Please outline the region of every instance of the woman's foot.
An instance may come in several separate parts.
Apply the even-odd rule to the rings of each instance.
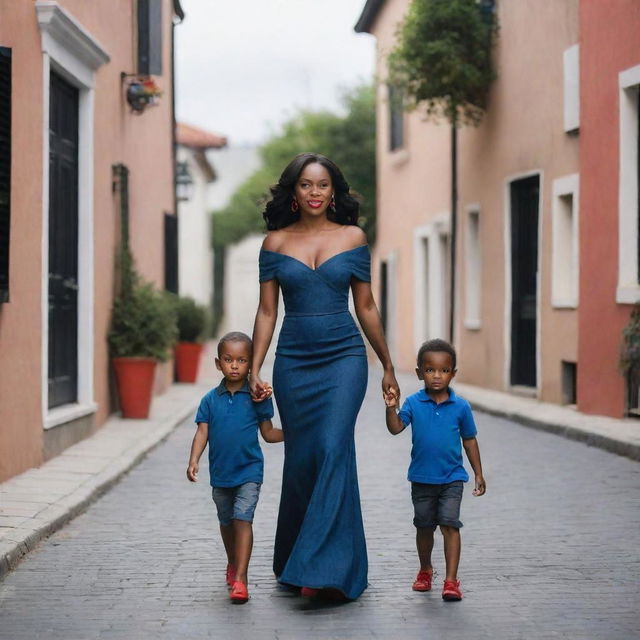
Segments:
[[[320,590],[316,588],[306,587],[302,587],[300,591],[300,595],[303,597],[307,597],[311,598],[319,596],[318,595]]]
[[[243,604],[247,602],[249,598],[248,590],[246,584],[239,581],[235,581],[232,586],[230,594],[230,599],[232,603],[237,604]]]

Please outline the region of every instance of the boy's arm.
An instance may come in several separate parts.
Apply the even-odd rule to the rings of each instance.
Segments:
[[[486,483],[483,476],[482,469],[479,447],[476,437],[463,439],[463,444],[467,457],[475,475],[475,487],[473,491],[473,495],[480,496],[486,492]]]
[[[207,444],[208,438],[208,423],[204,422],[198,422],[198,426],[192,442],[189,462],[186,474],[188,479],[192,482],[196,482],[199,469],[199,460]]]
[[[260,422],[259,427],[262,436],[266,443],[275,443],[284,441],[284,434],[282,429],[275,428],[270,420],[264,420]]]
[[[389,392],[382,392],[386,407],[386,424],[389,431],[392,435],[396,435],[400,433],[405,429],[405,425],[396,410],[399,403],[399,398],[396,394]]]

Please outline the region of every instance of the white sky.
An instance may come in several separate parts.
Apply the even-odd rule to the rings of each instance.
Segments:
[[[366,0],[180,0],[187,17],[176,29],[176,108],[178,120],[227,136],[231,145],[260,142],[300,108],[338,108],[340,89],[371,79],[374,71],[374,38],[367,34],[356,34],[353,29]]]

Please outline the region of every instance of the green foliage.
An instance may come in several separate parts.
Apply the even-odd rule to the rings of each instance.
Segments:
[[[264,223],[261,214],[265,203],[269,196],[269,187],[276,182],[284,168],[296,154],[306,151],[318,152],[334,160],[342,170],[352,189],[362,197],[361,216],[360,223],[372,243],[375,231],[375,98],[373,86],[364,85],[345,93],[343,97],[344,115],[324,111],[320,112],[303,111],[283,125],[282,131],[266,142],[260,149],[262,167],[249,177],[235,192],[228,206],[213,214],[213,238],[214,248],[220,248],[239,241],[248,234],[263,231]]]
[[[620,368],[626,373],[633,369],[640,369],[640,304],[636,304],[631,313],[629,321],[623,332],[623,338],[620,357]]]
[[[413,0],[397,33],[398,43],[389,56],[390,81],[402,89],[407,99],[407,107],[412,108],[423,105],[428,116],[438,119],[444,117],[454,124],[478,124],[486,107],[489,86],[495,77],[491,54],[492,47],[497,34],[497,24],[494,11],[490,9],[483,11],[478,0]]]
[[[111,357],[150,357],[161,361],[168,360],[170,348],[174,345],[177,335],[176,316],[174,306],[168,295],[155,289],[151,283],[144,282],[133,266],[131,255],[125,251],[119,262],[122,273],[122,289],[114,304],[110,330],[108,336]]]
[[[193,298],[186,296],[174,296],[174,307],[176,315],[178,335],[178,340],[182,342],[199,342],[203,337],[207,327],[207,310],[204,306],[197,304]]]

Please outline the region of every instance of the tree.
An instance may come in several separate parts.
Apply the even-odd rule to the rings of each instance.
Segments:
[[[339,165],[352,189],[362,197],[360,224],[367,234],[370,243],[375,242],[376,190],[375,153],[375,95],[373,85],[363,85],[345,92],[342,99],[343,113],[338,114],[327,111],[302,111],[283,125],[281,132],[269,139],[259,150],[262,162],[261,167],[239,186],[224,209],[213,212],[213,244],[215,252],[214,277],[214,307],[215,325],[221,320],[225,248],[240,241],[249,234],[263,231],[266,227],[261,214],[269,194],[269,186],[276,182],[284,168],[296,154],[306,151],[318,152],[330,158]]]
[[[397,43],[389,57],[389,71],[392,84],[399,87],[405,96],[407,109],[423,107],[428,117],[436,120],[447,119],[451,126],[451,270],[449,332],[453,341],[455,315],[457,215],[457,129],[464,125],[478,125],[486,108],[489,89],[495,75],[491,53],[498,29],[493,0],[413,0],[397,33]]]

